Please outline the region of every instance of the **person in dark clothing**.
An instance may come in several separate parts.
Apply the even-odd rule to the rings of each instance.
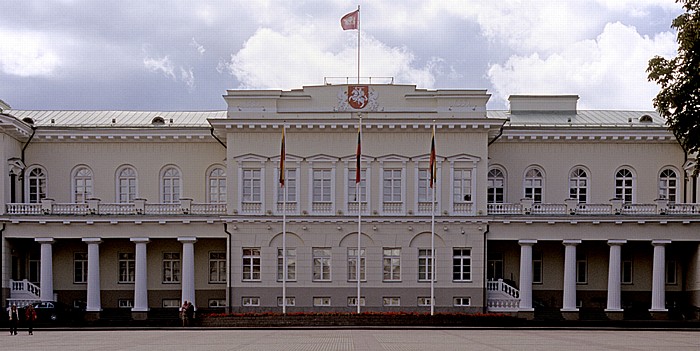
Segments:
[[[27,325],[28,331],[28,335],[33,335],[33,324],[37,317],[36,311],[33,306],[33,305],[30,304],[26,307],[25,312],[25,318]]]
[[[19,319],[19,315],[18,310],[16,304],[12,304],[12,305],[8,313],[10,328],[10,335],[17,335],[17,327]]]
[[[194,321],[194,306],[190,301],[185,311],[187,323],[188,326],[192,326]]]

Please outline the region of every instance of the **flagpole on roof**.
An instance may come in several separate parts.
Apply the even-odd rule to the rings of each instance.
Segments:
[[[357,30],[358,39],[357,52],[357,84],[360,84],[360,5],[358,5]]]
[[[358,115],[359,124],[358,131],[358,137],[356,169],[356,189],[358,212],[358,222],[357,245],[356,271],[357,285],[357,313],[361,314],[361,286],[360,281],[361,277],[360,270],[361,266],[360,262],[361,258],[361,216],[362,212],[361,191],[361,146],[362,124],[362,116],[360,112]]]
[[[436,179],[436,171],[437,165],[435,145],[435,121],[433,121],[432,130],[430,164],[430,185],[432,193],[431,227],[431,250],[430,285],[430,312],[431,316],[434,315],[435,299],[434,293],[435,269],[436,266],[435,261],[435,247],[434,243],[435,231],[435,217],[436,195],[436,185],[435,187]]]

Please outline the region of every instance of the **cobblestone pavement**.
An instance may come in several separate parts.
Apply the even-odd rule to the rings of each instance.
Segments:
[[[31,337],[23,329],[18,336],[10,336],[7,330],[0,340],[0,350],[40,350],[85,350],[108,351],[127,350],[131,351],[184,350],[299,351],[338,351],[361,350],[405,351],[498,350],[614,350],[700,350],[700,330],[564,330],[542,329],[531,330],[521,329],[315,329],[289,329],[225,330],[221,329],[145,330],[100,330],[78,329],[74,330],[37,330]]]

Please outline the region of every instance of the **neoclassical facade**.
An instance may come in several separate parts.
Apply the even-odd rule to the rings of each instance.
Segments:
[[[15,110],[2,102],[0,114],[4,179],[1,196],[2,294],[4,304],[55,300],[81,307],[96,318],[114,311],[127,311],[140,320],[159,310],[178,307],[184,299],[204,308],[241,312],[280,311],[285,301],[287,311],[356,311],[358,303],[363,311],[427,311],[446,312],[509,312],[529,318],[685,318],[700,302],[700,253],[698,187],[691,155],[686,156],[657,113],[649,111],[578,111],[577,96],[511,96],[509,111],[486,110],[490,94],[484,90],[424,90],[407,84],[311,85],[295,90],[229,90],[224,96],[227,110],[214,112],[60,111]],[[435,127],[436,169],[435,186],[430,186],[431,139]],[[285,129],[284,187],[280,186],[281,130]],[[362,123],[362,158],[357,160],[358,126]]]

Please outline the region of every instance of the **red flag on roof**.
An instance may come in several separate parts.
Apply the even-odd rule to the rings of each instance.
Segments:
[[[341,26],[343,30],[349,30],[358,29],[359,27],[359,9],[357,10],[347,14],[341,18]]]

